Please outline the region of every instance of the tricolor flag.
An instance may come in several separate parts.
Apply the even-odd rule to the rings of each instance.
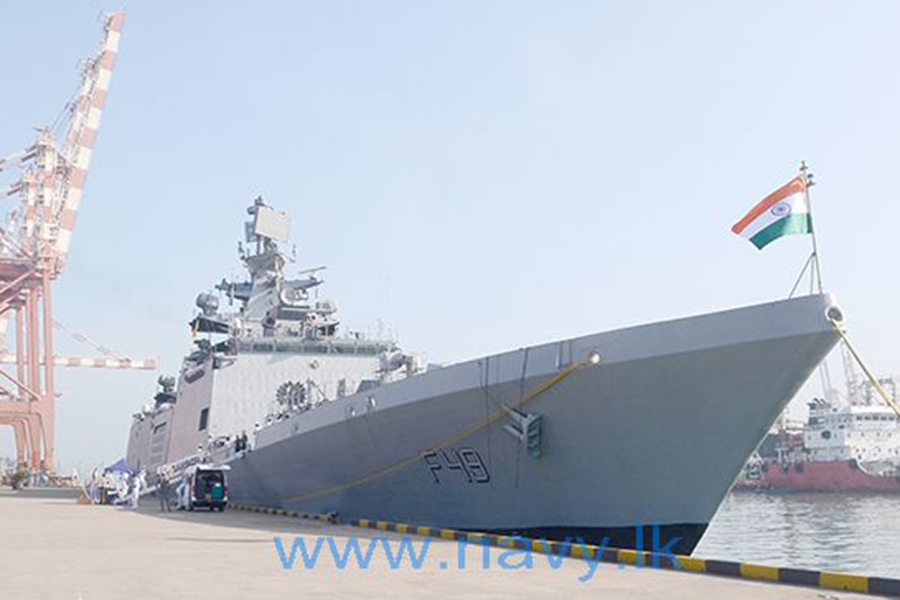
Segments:
[[[807,199],[807,183],[804,175],[799,175],[787,184],[770,194],[758,204],[732,228],[733,232],[750,241],[760,250],[771,242],[785,235],[812,233],[812,222]]]

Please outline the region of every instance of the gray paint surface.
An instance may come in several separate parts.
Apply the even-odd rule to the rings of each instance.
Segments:
[[[827,296],[814,296],[581,337],[461,363],[377,388],[374,392],[347,397],[293,417],[260,432],[254,451],[230,459],[232,499],[317,512],[334,510],[344,518],[368,518],[465,529],[564,526],[597,527],[645,524],[708,523],[744,462],[787,403],[838,339],[824,313],[833,301]],[[583,367],[524,407],[543,417],[543,455],[534,459],[503,427],[510,419],[500,419],[452,442],[451,449],[466,447],[476,450],[490,473],[489,483],[469,483],[463,472],[441,469],[438,484],[420,454],[477,423],[504,404],[511,404],[560,370],[596,349],[604,356],[601,365]],[[366,410],[369,397],[375,398],[375,408]]]

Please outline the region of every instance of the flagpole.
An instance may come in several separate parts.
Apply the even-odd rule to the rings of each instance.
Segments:
[[[811,225],[811,232],[815,280],[819,294],[823,293],[820,263],[817,244],[816,227],[813,217],[809,188],[816,184],[813,179],[813,174],[809,171],[809,167],[804,159],[799,169],[804,178],[806,202],[809,210]]]
[[[815,184],[812,174],[805,160],[802,160],[799,170],[804,178],[805,186],[805,194],[811,222],[811,233],[813,254],[812,255],[815,274],[815,283],[818,288],[819,294],[823,293],[820,263],[818,251],[816,232],[816,225],[813,219],[812,207],[810,199],[809,188]],[[833,389],[827,362],[827,356],[822,361],[819,368],[823,390],[827,401],[830,401],[829,395],[831,390]],[[811,285],[813,281],[811,271]]]

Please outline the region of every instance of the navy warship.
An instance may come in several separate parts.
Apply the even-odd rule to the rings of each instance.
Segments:
[[[651,547],[651,539],[681,554],[690,554],[746,461],[786,405],[837,341],[840,311],[829,294],[819,294],[549,342],[449,365],[426,365],[391,341],[343,331],[336,317],[337,304],[313,293],[323,282],[321,268],[302,271],[292,280],[284,272],[291,259],[280,247],[288,240],[289,218],[259,198],[250,206],[240,258],[250,278],[244,281],[225,280],[196,298],[198,312],[191,322],[196,346],[184,359],[178,378],[162,378],[155,399],[134,415],[126,458],[133,468],[175,470],[202,460],[228,464],[231,501],[312,513],[552,539],[577,539],[619,547]]]

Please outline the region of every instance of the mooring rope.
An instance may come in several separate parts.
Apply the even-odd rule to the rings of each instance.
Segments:
[[[864,362],[859,354],[846,335],[845,331],[835,319],[829,317],[830,321],[837,331],[842,340],[851,354],[866,376],[869,381],[888,406],[900,417],[900,406],[888,395],[886,391]]]

